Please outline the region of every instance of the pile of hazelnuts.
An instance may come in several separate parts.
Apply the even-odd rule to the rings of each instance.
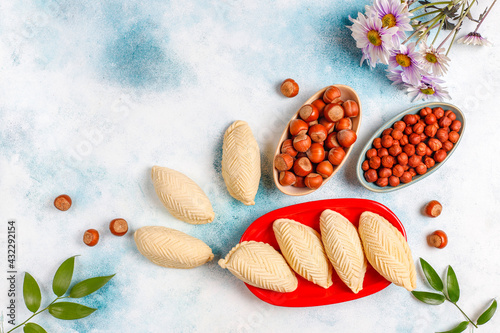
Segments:
[[[283,186],[307,187],[311,189],[316,189],[320,187],[325,179],[331,176],[335,166],[340,165],[346,154],[346,149],[353,145],[357,138],[356,132],[352,130],[353,125],[351,118],[359,116],[359,105],[353,100],[341,101],[341,91],[336,86],[330,86],[325,91],[322,97],[309,104],[303,105],[298,112],[298,118],[291,121],[289,127],[289,138],[282,143],[281,153],[274,157],[274,165],[279,173],[279,183]]]
[[[415,176],[424,174],[436,164],[444,161],[448,153],[459,139],[459,134],[462,124],[456,117],[455,113],[450,110],[444,111],[442,107],[431,108],[425,107],[417,114],[406,114],[403,119],[394,123],[392,128],[385,129],[382,133],[381,137],[374,139],[372,146],[366,153],[366,159],[362,165],[366,181],[375,183],[381,187],[390,186],[395,187],[403,183],[410,183]]]

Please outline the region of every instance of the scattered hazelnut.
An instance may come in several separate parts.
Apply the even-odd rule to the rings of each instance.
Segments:
[[[281,93],[286,97],[290,97],[289,98],[293,97],[297,95],[299,91],[299,87],[297,83],[292,79],[288,78],[290,79],[287,79],[281,84],[280,89]]]
[[[116,219],[115,219],[110,222],[109,228],[112,234],[118,236],[122,236],[126,234],[128,230],[128,224],[125,219],[120,218]]]
[[[54,200],[54,205],[57,209],[62,211],[66,211],[70,208],[72,204],[72,200],[71,199],[68,195],[64,194],[59,196]]]
[[[93,229],[87,229],[89,230],[85,231],[83,238],[83,242],[87,245],[90,246],[94,246],[98,243],[99,239],[99,234],[97,230]]]
[[[436,217],[440,215],[442,211],[442,206],[438,201],[434,200],[432,200],[426,205],[425,210],[426,214],[431,217]]]
[[[445,232],[441,230],[436,230],[426,238],[429,245],[430,246],[435,247],[441,249],[447,246],[448,240],[448,238]]]

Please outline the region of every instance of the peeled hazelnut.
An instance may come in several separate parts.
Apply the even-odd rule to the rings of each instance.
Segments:
[[[392,146],[394,139],[389,135],[384,135],[383,137],[382,135],[382,139],[381,143],[383,147],[388,148]]]
[[[281,84],[280,89],[281,93],[286,97],[290,97],[289,98],[293,97],[297,95],[299,91],[299,87],[297,83],[293,80],[289,78],[290,79],[287,79]]]
[[[90,229],[86,230],[83,237],[83,241],[86,245],[90,246],[94,246],[98,243],[99,239],[99,234],[97,230],[93,229]]]
[[[295,119],[290,122],[290,133],[292,136],[296,136],[302,134],[306,134],[308,130],[308,124],[304,121],[300,119]]]
[[[427,204],[425,208],[425,212],[428,216],[432,217],[436,217],[440,215],[442,211],[442,205],[437,201],[436,200],[432,200]]]
[[[403,147],[403,151],[409,156],[411,156],[415,154],[415,146],[411,144],[408,144]]]
[[[393,156],[395,156],[399,155],[402,151],[402,149],[400,145],[393,145],[388,149],[388,153]]]
[[[416,170],[417,174],[421,175],[426,173],[427,171],[427,166],[425,164],[421,163],[422,164],[417,165],[417,167],[415,167],[415,172]]]
[[[444,115],[444,116],[449,118],[452,121],[456,120],[456,116],[454,112],[450,110],[447,110]]]
[[[402,176],[404,172],[404,167],[399,164],[398,164],[394,166],[392,170],[392,174],[398,178]]]
[[[388,184],[389,183],[388,178],[380,178],[380,176],[376,182],[377,185],[381,187],[386,187]]]
[[[398,165],[399,164],[403,166],[407,165],[408,163],[409,158],[407,154],[403,152],[397,156]]]
[[[452,124],[452,120],[449,117],[445,116],[441,118],[438,123],[439,125],[439,127],[448,127]]]
[[[287,154],[280,154],[275,156],[274,163],[275,168],[279,171],[285,171],[291,169],[294,163],[294,158]]]
[[[413,124],[417,123],[418,119],[415,114],[408,114],[404,116],[403,120],[406,124],[408,126],[415,125]]]
[[[416,146],[415,151],[415,153],[420,156],[422,156],[426,155],[427,149],[427,147],[425,143],[421,142]]]
[[[448,139],[453,143],[459,142],[458,141],[458,140],[460,136],[456,131],[451,131],[448,135]]]
[[[381,163],[381,158],[377,156],[375,156],[369,159],[369,164],[370,168],[374,169],[378,169],[380,167]]]
[[[327,149],[333,149],[331,148],[341,147],[337,139],[337,133],[335,132],[333,132],[328,135],[326,140],[325,141],[325,145]]]
[[[389,135],[389,137],[392,133],[393,129],[392,128],[388,128],[386,129],[381,133],[381,137],[386,136],[384,135]]]
[[[388,168],[384,167],[378,170],[378,174],[379,178],[387,178],[391,176],[392,174],[392,170]]]
[[[369,162],[370,161],[366,160],[362,163],[362,170],[364,171],[368,171],[366,170],[370,169]]]
[[[299,152],[305,152],[310,148],[311,144],[311,139],[308,135],[304,134],[300,134],[296,136],[293,141],[293,147]]]
[[[414,168],[409,168],[408,171],[412,177],[415,177],[417,174]]]
[[[366,157],[369,159],[374,156],[377,156],[377,150],[374,148],[372,148],[368,150],[366,154]]]
[[[445,232],[441,230],[437,230],[431,234],[427,237],[427,241],[429,245],[430,246],[435,247],[441,249],[447,246],[448,240],[447,236]]]
[[[437,151],[442,148],[442,143],[438,139],[432,138],[428,140],[428,145],[433,151]]]
[[[436,117],[438,120],[444,116],[444,111],[441,107],[437,107],[433,109],[433,112]]]
[[[401,121],[396,121],[393,126],[394,130],[398,130],[402,132],[405,130],[406,126],[405,122]]]
[[[418,165],[422,163],[422,156],[417,155],[413,155],[409,158],[408,163],[408,165],[412,168],[414,168],[418,166]]]
[[[408,125],[403,132],[405,135],[409,135],[413,133],[412,127],[409,125]]]
[[[343,118],[345,113],[343,108],[340,104],[336,104],[330,103],[332,104],[327,104],[324,109],[324,116],[327,121],[332,122],[336,122]]]
[[[392,168],[395,162],[395,158],[391,155],[388,155],[381,158],[381,165],[386,168]]]
[[[340,101],[341,93],[340,89],[334,86],[330,86],[330,87],[326,89],[323,95],[323,99],[325,103],[335,103],[339,101]]]
[[[447,141],[443,142],[442,150],[443,149],[447,152],[451,151],[452,150],[454,145],[453,143],[449,141]]]
[[[437,119],[435,115],[433,113],[429,113],[425,118],[425,123],[428,125],[436,123]]]
[[[355,101],[351,100],[346,100],[342,105],[344,109],[345,113],[345,117],[354,117],[358,116],[359,112],[359,107],[357,103]]]
[[[308,175],[308,174],[312,172],[312,165],[310,161],[307,157],[302,157],[295,160],[293,167],[293,172],[294,172],[296,176],[304,177]]]
[[[343,148],[333,148],[329,151],[328,158],[328,159],[332,165],[340,165],[342,161],[345,156],[345,152]]]
[[[420,143],[421,142],[421,138],[419,134],[413,133],[409,136],[409,143],[413,145],[416,145]]]
[[[433,167],[435,165],[435,161],[430,157],[425,157],[424,162],[424,163],[427,167],[428,169]]]
[[[343,147],[349,147],[354,144],[357,139],[357,137],[356,133],[352,130],[348,129],[340,130],[337,134],[337,140],[339,144]]]
[[[389,185],[393,187],[395,187],[399,185],[400,184],[400,180],[399,177],[393,175],[389,177]]]
[[[288,139],[284,141],[281,148],[281,153],[284,153],[290,155],[291,157],[295,157],[296,156],[298,152],[293,148],[293,143],[292,139]]]
[[[419,113],[419,115],[423,118],[431,112],[427,111],[430,109],[426,107],[426,108],[421,109]]]
[[[407,171],[406,170],[400,178],[400,181],[403,183],[408,183],[412,181],[412,176],[410,172]]]
[[[319,111],[316,106],[315,106],[311,104],[306,104],[308,105],[303,105],[299,110],[299,114],[300,118],[306,122],[311,122],[317,120],[319,116]]]
[[[327,178],[331,176],[333,172],[333,168],[332,164],[328,161],[324,161],[320,163],[319,163],[316,168],[316,173],[320,174],[323,178]],[[368,165],[368,163],[367,161],[364,162],[367,162],[366,165]],[[369,169],[367,167],[367,169],[365,171]]]
[[[318,163],[322,162],[325,158],[325,151],[322,145],[318,143],[313,143],[308,151],[306,152],[307,156],[312,163]]]
[[[409,140],[408,135],[405,134],[400,140],[399,143],[400,141],[400,146],[404,146],[409,143]]]
[[[119,218],[117,219],[113,219],[110,223],[109,228],[112,234],[116,236],[122,236],[126,234],[128,230],[128,224],[125,219]]]
[[[437,151],[436,151],[433,157],[434,161],[439,163],[445,160],[447,155],[446,151],[442,149],[441,149]]]
[[[352,122],[350,118],[341,118],[336,124],[335,130],[338,132],[345,129],[352,129]]]
[[[441,128],[439,129],[438,129],[436,133],[436,137],[439,141],[444,142],[448,140],[449,135],[447,129]]]
[[[62,211],[66,211],[70,208],[72,204],[72,200],[71,199],[68,195],[64,194],[59,196],[54,200],[54,205],[58,210]]]
[[[374,139],[372,145],[373,143],[374,148],[378,149],[382,147],[381,142],[381,138],[376,138]]]
[[[434,124],[430,125],[427,125],[424,130],[425,135],[426,135],[431,138],[435,136],[437,131],[439,127]]]
[[[305,177],[304,182],[307,187],[311,189],[317,189],[322,185],[323,181],[323,177],[320,175],[316,173],[310,173]]]
[[[327,137],[327,132],[326,128],[322,125],[321,124],[317,124],[310,127],[308,133],[312,141],[317,142],[323,142]]]
[[[296,180],[296,177],[292,172],[288,171],[281,171],[279,175],[279,183],[283,186],[287,186],[295,184]]]
[[[424,132],[425,126],[423,123],[419,122],[414,125],[413,126],[413,133],[420,134]]]
[[[396,129],[391,132],[391,136],[392,136],[394,140],[398,140],[402,139],[403,135],[403,132],[399,130],[396,130]]]
[[[377,181],[378,177],[377,171],[373,169],[370,169],[364,173],[365,178],[367,182],[373,182]]]
[[[453,120],[450,126],[450,130],[453,131],[458,132],[461,128],[462,125],[460,121],[458,120]]]

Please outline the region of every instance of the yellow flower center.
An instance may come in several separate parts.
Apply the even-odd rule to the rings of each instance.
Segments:
[[[424,88],[420,89],[421,92],[426,95],[432,95],[436,92],[430,87],[426,88]]]
[[[382,19],[382,23],[383,27],[390,28],[395,26],[397,22],[395,16],[392,14],[386,14]]]
[[[382,41],[379,33],[375,30],[372,30],[367,33],[367,37],[370,42],[371,43],[376,46],[380,46],[382,43]]]
[[[431,63],[436,63],[437,61],[437,57],[432,53],[427,53],[425,57],[426,60]]]
[[[406,55],[402,54],[398,54],[397,56],[396,54],[396,62],[403,67],[408,67],[410,66],[412,62],[410,58]]]

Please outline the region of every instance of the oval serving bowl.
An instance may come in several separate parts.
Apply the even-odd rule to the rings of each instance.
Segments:
[[[351,118],[353,127],[352,130],[358,135],[359,128],[361,123],[362,111],[362,106],[358,96],[354,89],[345,85],[338,84],[334,85],[341,91],[341,97],[343,101],[349,100],[353,100],[359,105],[359,113],[357,117]],[[317,190],[318,189],[310,189],[306,187],[302,188],[291,186],[282,186],[279,182],[279,173],[274,164],[274,156],[273,158],[273,175],[275,184],[278,189],[285,194],[293,196],[299,196],[309,194]],[[280,138],[274,155],[275,156],[281,153],[281,146],[286,139],[291,138],[289,132],[289,128],[291,121],[299,117],[299,111],[297,111],[287,124]],[[345,150],[346,154],[343,160],[338,166],[334,166],[332,175],[324,180],[320,188],[324,186],[340,169],[344,164],[349,156],[356,142],[352,146]],[[322,97],[324,92],[330,85],[313,94],[303,105],[310,104],[314,101]]]
[[[275,238],[272,225],[277,218],[286,218],[295,220],[313,228],[320,233],[319,223],[321,213],[326,209],[331,209],[345,216],[357,229],[359,222],[359,217],[365,211],[370,211],[382,216],[400,231],[406,239],[406,232],[400,220],[390,209],[378,202],[364,199],[329,199],[298,204],[278,209],[261,216],[250,225],[241,237],[240,242],[247,241],[255,241],[268,243],[279,251],[279,246]],[[288,307],[305,307],[326,305],[344,302],[365,297],[380,291],[392,284],[384,278],[368,263],[362,290],[357,294],[353,293],[340,279],[334,270],[332,274],[333,285],[325,289],[295,274],[298,280],[298,286],[295,291],[288,293],[282,293],[263,289],[246,284],[249,290],[260,299],[272,305]]]
[[[463,112],[457,107],[448,103],[432,102],[419,105],[408,109],[402,112],[388,121],[378,129],[363,148],[358,160],[356,168],[357,172],[357,177],[359,181],[364,187],[373,192],[384,193],[398,190],[409,186],[429,176],[435,172],[449,159],[460,143],[465,129],[466,121]],[[452,149],[447,153],[447,157],[442,162],[438,163],[423,175],[416,175],[411,182],[405,184],[401,184],[395,187],[388,186],[384,187],[380,187],[374,183],[367,182],[364,176],[364,172],[361,167],[362,164],[366,157],[367,150],[372,147],[372,143],[374,139],[380,136],[384,129],[391,128],[396,121],[401,120],[406,114],[415,114],[425,107],[433,108],[438,107],[442,107],[445,111],[450,110],[454,112],[457,120],[461,121],[462,126],[459,132],[460,136],[458,141],[454,145]]]

